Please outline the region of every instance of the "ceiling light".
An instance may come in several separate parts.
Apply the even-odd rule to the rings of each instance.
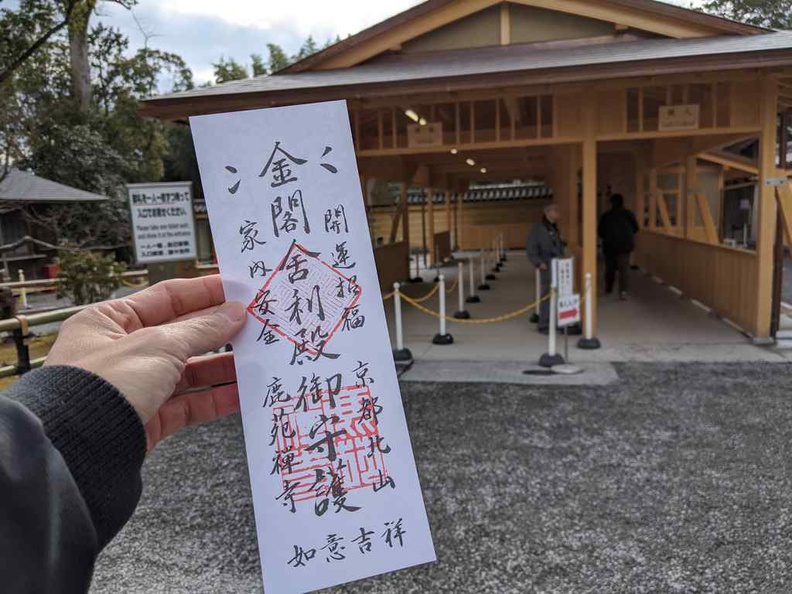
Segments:
[[[420,118],[419,123],[422,127],[423,126],[427,125],[427,120],[423,118]]]
[[[486,174],[487,173],[487,169],[484,167],[483,166],[480,170],[480,171],[482,174]]]
[[[467,160],[466,158],[466,163],[471,166],[475,166],[475,162],[472,158],[468,158]]]
[[[418,122],[420,118],[419,117],[417,113],[411,109],[409,109],[404,112],[406,116],[415,122]]]
[[[458,152],[459,151],[455,148],[452,148],[450,151],[450,152],[452,155],[456,155]]]

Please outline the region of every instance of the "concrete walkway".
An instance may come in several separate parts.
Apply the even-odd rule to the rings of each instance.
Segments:
[[[751,361],[786,362],[792,359],[792,351],[755,346],[739,331],[640,271],[631,271],[631,298],[624,303],[614,296],[599,296],[599,337],[604,347],[593,352],[577,349],[577,337],[569,337],[569,359],[581,365],[620,362],[739,362]],[[438,320],[403,303],[403,314],[406,344],[416,360],[414,369],[405,374],[405,381],[422,366],[421,377],[432,373],[432,364],[442,362],[496,361],[533,365],[547,350],[547,337],[540,335],[526,315],[504,322],[475,325],[448,322],[448,330],[453,336],[455,344],[446,346],[433,345],[430,340],[438,331]],[[522,252],[512,252],[497,280],[489,281],[492,291],[479,292],[482,303],[465,305],[474,319],[489,318],[517,310],[535,299],[534,271]],[[404,289],[409,296],[420,297],[432,289],[435,272],[429,269],[422,276],[430,282],[408,285]],[[447,309],[449,314],[457,309],[457,294],[455,290],[448,293]],[[458,270],[454,266],[443,269],[449,288],[454,282]],[[393,341],[393,299],[386,302],[386,313]],[[423,304],[434,311],[440,309],[436,294]],[[456,381],[472,381],[470,377],[457,377]],[[559,349],[563,354],[563,337],[559,338]],[[476,284],[478,284],[478,263],[476,259]],[[458,257],[463,259],[470,254],[460,253]]]

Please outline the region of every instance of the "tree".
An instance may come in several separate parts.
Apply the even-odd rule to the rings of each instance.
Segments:
[[[220,84],[231,81],[244,79],[248,78],[248,74],[247,69],[232,58],[227,60],[221,56],[219,62],[213,64],[215,83]]]
[[[758,26],[777,29],[792,29],[792,0],[708,0],[700,6],[703,11],[734,20]]]
[[[317,52],[319,48],[315,41],[310,34],[301,47],[298,53],[294,58],[295,61],[300,60],[304,58]]]
[[[58,277],[60,281],[58,291],[59,296],[68,296],[76,306],[98,302],[107,299],[120,284],[120,276],[126,267],[123,263],[116,262],[112,255],[104,255],[94,252],[69,249],[60,250],[57,261],[60,267]]]
[[[292,61],[280,46],[272,43],[268,43],[267,47],[269,54],[268,69],[270,74],[274,73],[285,68],[292,63]]]
[[[267,67],[265,63],[261,54],[251,54],[251,66],[252,76],[255,77],[264,75],[268,74]]]

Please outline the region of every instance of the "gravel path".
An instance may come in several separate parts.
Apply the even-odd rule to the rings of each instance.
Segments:
[[[792,438],[791,366],[780,364],[722,365],[628,364],[616,366],[621,380],[610,386],[572,387],[410,383],[402,387],[410,403],[410,426],[439,559],[438,563],[359,582],[332,592],[393,594],[448,592],[503,593],[786,593],[792,591],[792,474],[788,471]],[[97,567],[92,594],[123,592],[174,593],[261,592],[260,573],[240,423],[233,417],[213,426],[191,429],[160,446],[144,467],[145,494],[132,521],[103,554]]]

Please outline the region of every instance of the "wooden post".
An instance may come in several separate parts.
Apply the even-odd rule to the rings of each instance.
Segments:
[[[597,333],[597,284],[598,280],[597,269],[597,145],[595,137],[596,107],[593,99],[588,99],[583,107],[584,129],[585,136],[582,145],[582,236],[583,240],[582,251],[582,275],[591,274],[592,287],[590,295],[592,320],[591,327],[595,337]]]
[[[649,228],[654,231],[657,227],[657,195],[658,191],[657,172],[656,167],[649,170]]]
[[[434,202],[434,195],[435,191],[433,187],[426,188],[427,213],[428,221],[428,241],[429,265],[433,266],[436,260],[435,247],[435,239]]]
[[[697,178],[697,157],[694,155],[686,157],[685,166],[685,190],[684,194],[685,206],[684,236],[689,239],[694,235],[693,229],[695,226],[695,214],[697,205],[695,196],[698,187]]]
[[[636,158],[636,175],[635,198],[635,214],[639,228],[643,229],[645,225],[645,199],[646,195],[644,183],[644,175],[645,175],[643,158]]]
[[[409,253],[410,247],[410,233],[409,216],[408,193],[408,184],[402,181],[400,188],[400,198],[402,213],[402,239],[407,245],[407,250]]]
[[[466,193],[464,189],[458,192],[457,205],[457,245],[459,249],[463,249],[463,242],[466,237],[465,233],[464,210],[464,201]]]
[[[756,314],[753,332],[754,339],[758,342],[764,342],[770,340],[772,310],[773,262],[774,233],[776,228],[777,210],[774,187],[765,185],[765,179],[776,176],[777,106],[778,89],[776,79],[767,76],[762,82],[762,89],[760,117],[759,162],[759,183],[758,194],[759,198],[756,237],[757,249]]]
[[[452,221],[451,198],[451,194],[450,190],[446,190],[444,197],[445,199],[446,225],[446,229],[449,233],[450,243],[451,249],[453,249],[454,243],[454,233]]]

